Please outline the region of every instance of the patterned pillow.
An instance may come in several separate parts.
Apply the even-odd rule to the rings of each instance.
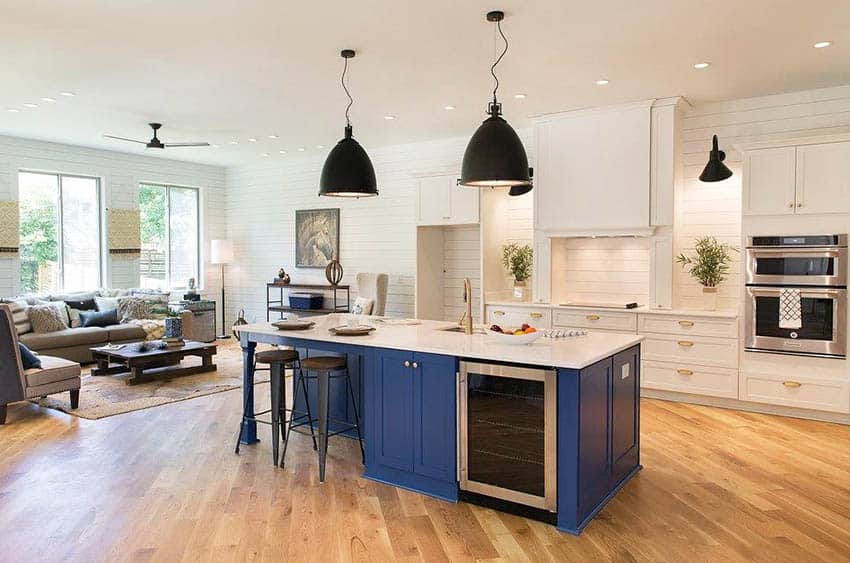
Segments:
[[[362,297],[357,297],[353,305],[351,312],[352,314],[363,315],[371,315],[374,303],[373,299]]]
[[[26,300],[23,299],[19,300],[8,300],[0,301],[1,302],[8,304],[11,310],[16,331],[18,335],[21,335],[32,331],[32,326],[27,313],[29,305]]]
[[[97,311],[106,311],[118,308],[118,298],[114,297],[94,297]]]
[[[48,333],[63,330],[69,328],[69,320],[66,307],[63,302],[59,302],[42,305],[31,306],[26,310],[33,329],[34,333]]]
[[[121,323],[126,323],[132,320],[143,320],[149,318],[150,312],[150,305],[146,300],[135,297],[118,298],[118,316]]]

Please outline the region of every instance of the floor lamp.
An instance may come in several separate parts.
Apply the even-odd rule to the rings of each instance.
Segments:
[[[217,338],[220,339],[229,339],[230,335],[226,331],[225,324],[225,265],[232,262],[234,257],[233,242],[229,240],[211,240],[210,263],[220,265],[221,273],[221,331]]]

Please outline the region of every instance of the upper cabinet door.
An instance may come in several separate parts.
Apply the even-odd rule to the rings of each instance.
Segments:
[[[850,141],[817,145],[801,146],[797,148],[797,169],[796,212],[800,214],[829,213],[850,213]]]
[[[440,225],[449,224],[451,217],[451,203],[449,189],[449,176],[437,176],[423,177],[419,179],[418,188],[418,225]]]
[[[481,188],[464,187],[457,185],[457,181],[456,177],[449,177],[449,190],[451,202],[451,224],[475,224],[479,222],[479,218],[480,196]]]
[[[746,153],[744,158],[743,215],[762,215],[793,214],[795,209],[795,183],[796,151],[795,147],[774,148],[754,150]]]
[[[650,104],[636,104],[594,111],[582,111],[538,123],[536,132],[538,161],[535,171],[536,227],[552,235],[637,231],[650,229]]]

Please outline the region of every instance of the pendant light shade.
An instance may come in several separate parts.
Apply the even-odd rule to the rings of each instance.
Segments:
[[[516,185],[511,187],[509,191],[509,196],[514,197],[520,196],[530,192],[534,188],[530,182],[528,185]],[[533,178],[533,168],[529,167],[528,170],[529,178]]]
[[[497,30],[506,44],[504,49],[491,67],[491,73],[495,81],[493,92],[493,99],[488,108],[489,117],[482,123],[469,141],[463,158],[460,185],[471,187],[483,187],[508,186],[512,188],[516,187],[518,192],[526,193],[533,187],[529,171],[527,154],[519,137],[514,130],[502,116],[501,105],[497,100],[498,78],[495,73],[495,68],[507,52],[509,44],[501,28],[500,22],[504,19],[504,13],[500,11],[493,11],[486,14],[487,21],[496,23]]]
[[[717,135],[713,135],[712,148],[710,153],[709,160],[698,179],[703,182],[719,182],[731,177],[733,173],[723,162],[726,156],[724,151],[719,150]]]
[[[349,103],[346,109],[346,123],[344,137],[333,148],[327,157],[321,173],[319,195],[331,197],[370,197],[378,195],[377,183],[374,168],[368,155],[364,149],[352,136],[353,131],[349,117],[349,111],[353,101],[345,83],[348,59],[355,57],[355,51],[347,49],[341,52],[341,56],[345,59],[345,63],[341,80],[342,86],[349,98]]]

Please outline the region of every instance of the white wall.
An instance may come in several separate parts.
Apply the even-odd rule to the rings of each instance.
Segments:
[[[203,238],[201,252],[203,266],[209,249],[208,239],[224,237],[225,229],[224,181],[224,168],[151,157],[4,136],[0,136],[0,200],[18,200],[18,171],[22,169],[93,176],[101,178],[104,204],[107,208],[134,209],[138,207],[138,184],[145,181],[197,187],[201,189]],[[139,260],[118,256],[107,258],[104,285],[119,288],[139,286]],[[19,294],[19,262],[17,258],[0,258],[0,297]],[[220,284],[216,269],[207,265],[205,273],[206,290],[214,296],[219,290]]]

